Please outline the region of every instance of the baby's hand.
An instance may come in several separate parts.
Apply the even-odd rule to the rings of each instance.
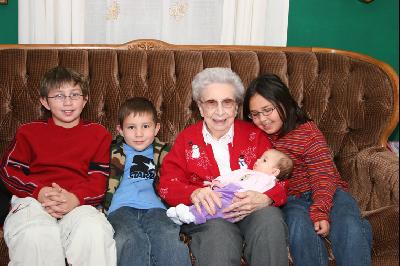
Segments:
[[[223,183],[218,180],[213,180],[211,183],[210,188],[211,186],[211,189],[217,188],[221,188],[225,185]]]
[[[217,188],[221,188],[226,185],[224,184],[220,181],[216,179],[215,179],[211,181],[204,181],[203,184],[205,186],[207,186],[212,189]]]
[[[330,224],[329,222],[325,220],[321,220],[314,223],[314,228],[317,234],[322,236],[325,237],[329,234],[330,228]]]

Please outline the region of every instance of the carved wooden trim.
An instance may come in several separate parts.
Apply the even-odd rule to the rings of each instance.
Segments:
[[[157,40],[147,39],[140,39],[142,40],[137,40],[129,42],[123,45],[124,46],[129,50],[132,49],[151,50],[162,50],[167,48],[172,45],[165,42]]]

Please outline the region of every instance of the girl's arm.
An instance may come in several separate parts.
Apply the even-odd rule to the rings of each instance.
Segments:
[[[316,131],[313,137],[309,141],[303,155],[304,156],[305,164],[310,180],[310,185],[312,192],[312,198],[313,202],[309,209],[310,215],[313,222],[317,222],[323,220],[329,221],[329,216],[331,208],[333,204],[333,199],[336,189],[335,179],[340,178],[337,170],[335,166],[328,146],[324,137],[320,131]]]

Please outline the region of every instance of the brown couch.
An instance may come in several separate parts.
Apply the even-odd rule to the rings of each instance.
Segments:
[[[90,77],[90,100],[83,113],[83,117],[104,124],[115,136],[117,120],[117,109],[123,100],[132,96],[146,96],[154,102],[162,117],[162,125],[159,136],[162,140],[172,142],[178,132],[199,118],[197,110],[191,99],[191,81],[195,74],[207,67],[229,67],[239,74],[246,87],[259,73],[272,72],[281,77],[289,86],[294,97],[318,125],[326,137],[342,177],[349,182],[350,190],[359,203],[365,215],[373,226],[374,241],[373,248],[373,265],[399,265],[399,158],[385,148],[387,139],[398,122],[399,111],[398,92],[398,75],[388,65],[366,56],[351,52],[319,48],[279,48],[255,46],[215,46],[173,45],[153,40],[140,40],[121,45],[0,45],[0,155],[13,138],[17,126],[40,117],[40,105],[38,99],[38,87],[40,78],[49,68],[59,65],[71,67]],[[0,238],[0,265],[6,265],[8,259],[5,244]]]

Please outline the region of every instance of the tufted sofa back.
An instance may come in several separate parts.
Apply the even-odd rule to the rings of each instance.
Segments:
[[[336,159],[342,156],[349,156],[366,147],[385,144],[386,139],[398,121],[398,77],[389,66],[368,57],[349,52],[322,49],[227,46],[177,46],[155,41],[138,41],[122,46],[32,46],[26,45],[0,46],[0,153],[2,153],[13,137],[18,125],[41,117],[41,107],[37,97],[40,79],[47,70],[58,65],[69,67],[85,74],[90,80],[90,99],[83,113],[83,118],[102,123],[115,135],[116,130],[118,106],[127,98],[134,96],[146,96],[154,102],[161,118],[162,124],[159,136],[163,141],[172,141],[178,132],[199,118],[197,109],[191,98],[191,81],[198,72],[207,67],[230,67],[241,77],[245,87],[259,74],[268,72],[276,74],[288,85],[293,96],[317,124],[325,135]]]
[[[89,101],[83,113],[83,118],[101,123],[116,136],[117,113],[118,107],[126,98],[134,96],[146,96],[154,102],[161,118],[161,128],[159,136],[162,140],[172,142],[179,131],[199,119],[198,110],[191,98],[191,81],[198,72],[207,67],[229,67],[238,73],[246,87],[259,74],[270,72],[276,74],[287,84],[296,100],[317,124],[326,137],[342,177],[348,181],[351,193],[355,196],[374,229],[373,265],[398,265],[398,223],[399,185],[398,158],[380,146],[385,146],[388,137],[398,123],[399,115],[398,93],[399,89],[398,76],[391,67],[372,58],[351,52],[319,48],[285,48],[254,46],[215,46],[173,45],[154,40],[140,40],[121,45],[0,45],[0,156],[12,140],[17,128],[22,124],[42,117],[38,91],[40,79],[47,70],[58,65],[72,68],[86,75],[90,80]],[[8,265],[7,249],[0,230],[0,265]]]

